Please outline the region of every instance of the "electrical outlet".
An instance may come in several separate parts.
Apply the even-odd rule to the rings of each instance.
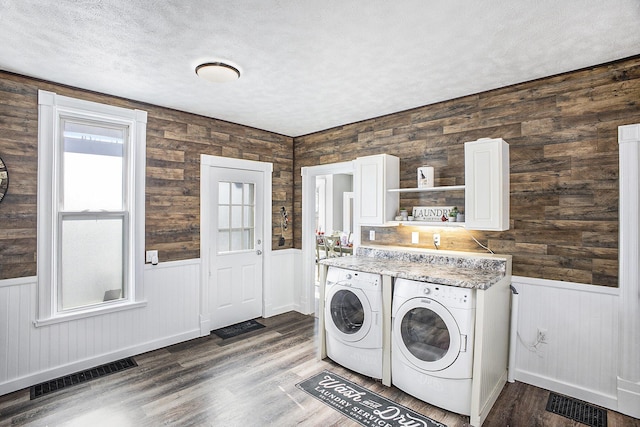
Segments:
[[[433,236],[433,241],[434,245],[439,246],[440,244],[440,234],[438,233],[434,233]]]
[[[419,242],[419,232],[415,231],[413,232],[412,233],[412,244],[418,244]]]
[[[370,230],[369,235],[369,240],[371,241],[375,241],[375,230]]]
[[[158,251],[156,250],[148,250],[150,251],[146,251],[146,263],[153,263],[155,260],[155,263],[157,263],[158,257]]]
[[[540,343],[547,343],[547,330],[542,328],[538,328],[537,333],[537,341]]]

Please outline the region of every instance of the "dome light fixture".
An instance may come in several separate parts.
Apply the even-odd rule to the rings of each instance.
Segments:
[[[205,63],[197,66],[195,70],[196,74],[206,80],[217,83],[224,83],[237,80],[240,76],[240,71],[236,68],[228,64],[220,62],[213,62],[209,63]]]

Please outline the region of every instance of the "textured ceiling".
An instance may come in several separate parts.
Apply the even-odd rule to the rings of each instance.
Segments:
[[[437,1],[339,0],[314,1],[256,0],[223,1],[201,0],[0,0],[0,69],[65,84],[234,122],[291,136],[297,136],[390,113],[640,54],[640,0]],[[241,69],[242,77],[234,83],[211,84],[197,77],[194,70],[198,63],[225,60]]]

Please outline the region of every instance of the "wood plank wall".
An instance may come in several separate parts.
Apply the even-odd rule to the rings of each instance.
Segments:
[[[36,274],[37,125],[37,90],[42,89],[69,96],[129,108],[137,108],[148,112],[147,137],[146,200],[146,249],[158,249],[160,262],[199,258],[200,206],[200,154],[246,159],[273,163],[273,249],[281,249],[293,247],[293,228],[285,232],[285,246],[278,246],[281,206],[291,212],[293,203],[293,138],[209,118],[133,101],[85,91],[8,73],[0,72],[0,156],[6,163],[10,177],[9,191],[0,205],[0,279],[32,276]]]
[[[295,246],[300,248],[301,167],[352,160],[360,156],[387,153],[401,158],[401,187],[416,187],[416,168],[422,165],[435,166],[436,185],[464,184],[463,143],[484,137],[503,138],[510,144],[511,226],[507,232],[468,232],[460,230],[401,227],[362,227],[362,242],[367,243],[370,228],[377,230],[375,244],[411,246],[411,231],[420,231],[420,247],[431,247],[433,231],[442,234],[442,249],[484,251],[471,240],[471,234],[495,252],[513,255],[513,274],[531,277],[617,287],[618,271],[618,158],[617,126],[640,122],[640,56],[612,63],[507,87],[344,126],[298,138],[294,140],[295,160]],[[464,206],[464,194],[449,194],[449,198],[431,193],[401,194],[401,206]]]

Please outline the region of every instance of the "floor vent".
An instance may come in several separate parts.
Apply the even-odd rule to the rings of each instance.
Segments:
[[[37,398],[64,388],[78,384],[97,378],[105,376],[137,366],[137,364],[131,357],[120,360],[69,375],[39,384],[35,385],[30,388],[30,399],[32,400]]]
[[[547,411],[551,412],[593,427],[607,427],[607,414],[606,410],[594,406],[585,402],[553,393],[550,394],[546,407]]]

